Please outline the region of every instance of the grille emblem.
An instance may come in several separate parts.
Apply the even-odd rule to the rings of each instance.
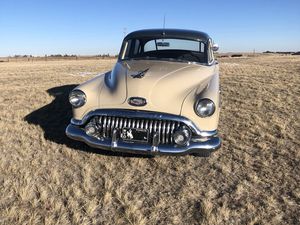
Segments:
[[[132,97],[128,99],[128,103],[133,106],[144,106],[148,103],[147,102],[145,98],[137,97]]]

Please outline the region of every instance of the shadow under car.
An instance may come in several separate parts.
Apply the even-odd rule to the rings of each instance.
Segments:
[[[109,151],[105,150],[92,148],[81,142],[75,141],[68,138],[65,133],[65,130],[69,123],[72,116],[72,108],[68,100],[68,96],[71,90],[78,86],[77,84],[70,84],[51,88],[47,90],[48,94],[54,97],[54,100],[50,103],[32,112],[24,117],[24,120],[31,124],[40,126],[43,130],[45,139],[54,142],[58,144],[63,144],[71,148],[76,149],[82,151],[95,153],[105,155],[112,156],[135,157],[149,157],[151,156],[140,155],[118,152]]]

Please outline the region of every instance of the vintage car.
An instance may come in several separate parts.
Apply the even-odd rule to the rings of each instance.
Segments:
[[[213,53],[218,47],[206,33],[191,30],[169,29],[150,29],[136,31],[129,34],[124,38],[117,62],[111,71],[95,77],[72,90],[69,96],[69,101],[73,108],[73,117],[65,132],[69,138],[84,142],[90,146],[101,149],[124,152],[154,154],[194,154],[200,156],[208,156],[221,145],[221,140],[218,136],[217,130],[220,110],[219,81],[219,67]]]

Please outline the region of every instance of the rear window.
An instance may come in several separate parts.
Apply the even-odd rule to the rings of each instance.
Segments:
[[[200,52],[204,50],[204,43],[196,41],[189,40],[175,39],[154,39],[156,40],[151,40],[145,43],[144,50],[145,52],[149,51],[162,50],[186,50],[191,51]],[[156,48],[157,46],[157,50]]]

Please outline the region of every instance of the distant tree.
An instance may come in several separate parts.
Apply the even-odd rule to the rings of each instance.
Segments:
[[[62,55],[60,54],[53,54],[55,55],[50,55],[50,57],[62,57]]]
[[[231,55],[231,57],[242,57],[244,55],[240,54],[235,54]]]

